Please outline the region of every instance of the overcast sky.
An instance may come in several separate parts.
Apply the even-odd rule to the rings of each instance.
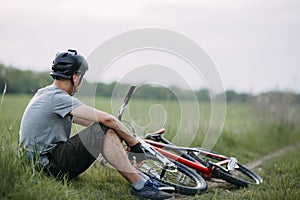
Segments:
[[[225,89],[234,89],[238,91],[255,93],[273,89],[300,91],[300,0],[186,0],[182,1],[168,0],[109,0],[105,1],[99,0],[54,0],[50,1],[36,0],[0,0],[0,62],[11,66],[39,71],[47,71],[56,52],[70,48],[76,48],[82,54],[87,56],[97,47],[112,37],[121,33],[140,28],[156,28],[172,30],[188,37],[201,46],[213,61],[222,78]]]

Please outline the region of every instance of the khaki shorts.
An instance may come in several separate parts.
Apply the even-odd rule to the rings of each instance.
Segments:
[[[46,157],[49,161],[49,163],[42,167],[45,172],[57,178],[61,178],[66,175],[71,179],[77,176],[85,171],[96,159],[102,151],[103,142],[104,136],[108,128],[98,123],[94,123],[65,142],[58,143],[57,146],[41,156]]]

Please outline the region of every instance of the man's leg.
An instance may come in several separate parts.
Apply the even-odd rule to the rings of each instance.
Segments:
[[[109,129],[108,129],[105,135],[103,143],[103,155],[107,161],[108,162],[120,172],[130,183],[134,183],[140,180],[140,176],[136,169],[133,167],[128,159],[127,155],[121,142],[119,137],[118,136],[113,130]]]
[[[149,199],[161,200],[166,199],[172,199],[174,195],[160,191],[154,183],[150,180],[146,180],[140,176],[136,169],[132,166],[129,160],[122,144],[117,134],[113,130],[109,129],[106,133],[103,143],[103,153],[107,161],[117,169],[132,185],[131,190],[131,194],[137,196]]]
[[[81,132],[79,134],[80,139],[87,149],[94,157],[98,157],[99,153],[101,152],[107,161],[121,173],[130,183],[134,183],[141,179],[140,178],[139,174],[135,168],[131,164],[129,160],[122,144],[118,135],[113,130],[106,127],[102,126],[98,123],[95,123],[89,127]]]

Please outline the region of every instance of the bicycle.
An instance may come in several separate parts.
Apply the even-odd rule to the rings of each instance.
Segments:
[[[210,181],[217,179],[220,179],[227,182],[240,187],[246,187],[250,185],[256,185],[262,183],[263,179],[256,173],[248,168],[244,165],[239,163],[236,158],[223,155],[206,149],[200,148],[178,147],[163,137],[164,129],[161,129],[155,133],[147,135],[143,140],[143,146],[150,148],[149,146],[145,145],[145,143],[149,145],[155,150],[172,161],[178,166],[182,167],[188,167],[195,170],[199,174],[207,180]],[[159,181],[161,180],[154,171],[158,169],[153,164],[152,167],[146,167],[141,169],[141,171],[149,176],[154,179]],[[125,98],[124,103],[121,107],[119,111],[119,119],[121,120],[122,115],[131,96],[135,87],[131,87],[129,94],[129,97]],[[130,125],[134,133],[134,129],[130,123],[128,124]],[[154,169],[153,174],[150,170]]]
[[[145,174],[151,178],[155,180],[162,186],[168,186],[173,187],[176,193],[187,195],[194,195],[204,193],[207,189],[207,184],[203,177],[197,173],[186,166],[177,161],[171,160],[162,154],[157,151],[157,150],[140,138],[134,134],[141,144],[145,152],[146,158],[142,165],[137,168],[140,172]],[[129,90],[119,110],[118,118],[121,122],[122,116],[133,93],[136,86],[132,85]]]
[[[173,144],[165,138],[163,137],[164,129],[162,129],[153,134],[149,134],[145,137],[144,141],[152,146],[152,147],[163,155],[173,160],[175,160],[195,170],[200,174],[207,180],[220,179],[227,182],[240,187],[246,187],[250,185],[257,185],[263,182],[263,179],[256,173],[248,168],[244,165],[239,163],[236,158],[227,156],[202,148],[197,147],[195,148],[182,147],[178,147]]]

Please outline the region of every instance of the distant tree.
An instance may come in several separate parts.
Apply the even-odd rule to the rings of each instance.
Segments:
[[[0,73],[1,77],[0,84],[0,89],[2,92],[6,84],[7,89],[7,93],[34,93],[40,88],[51,83],[51,79],[52,79],[49,74],[50,73],[38,73],[31,71],[24,71],[11,67],[5,67],[4,65],[0,65]]]
[[[211,99],[210,94],[208,89],[202,89],[200,90],[199,90],[196,92],[198,100],[201,101],[210,101]]]
[[[228,90],[227,92],[226,90],[226,101],[229,102],[246,102],[249,98],[251,96],[245,93],[242,93],[238,94],[238,93],[232,90]]]

